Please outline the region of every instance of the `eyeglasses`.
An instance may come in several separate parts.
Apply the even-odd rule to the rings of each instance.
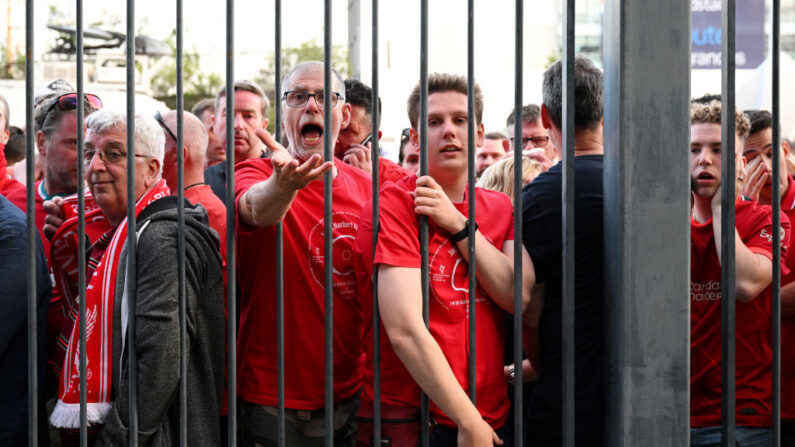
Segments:
[[[532,142],[533,147],[540,148],[546,147],[549,141],[549,136],[534,136],[536,137],[522,138],[522,147],[526,146],[528,142]],[[509,140],[513,143],[514,139],[512,136]]]
[[[322,108],[324,105],[324,92],[320,91],[313,93],[302,91],[288,91],[284,93],[282,100],[285,101],[288,106],[296,108],[305,106],[309,102],[310,97],[314,97],[318,107]],[[338,102],[343,96],[337,92],[332,92],[331,103],[332,107],[336,106]]]
[[[55,98],[49,105],[45,111],[41,116],[41,124],[43,124],[47,116],[53,109],[57,105],[61,111],[76,110],[78,101],[77,93],[67,93]],[[103,105],[99,97],[93,94],[83,94],[85,103],[89,105],[92,109],[97,110],[101,109]]]
[[[99,155],[99,157],[104,163],[117,165],[126,160],[127,152],[119,149],[104,149],[99,150],[91,149],[85,149],[83,160],[86,166],[90,164],[95,155]],[[134,154],[135,157],[144,158],[152,158],[152,157],[140,154]]]
[[[173,139],[174,141],[178,141],[176,136],[165,123],[159,111],[156,111],[156,112],[154,116],[155,120],[160,124]]]

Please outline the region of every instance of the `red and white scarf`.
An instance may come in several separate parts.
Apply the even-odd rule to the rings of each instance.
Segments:
[[[122,249],[127,239],[127,219],[125,218],[118,226],[94,273],[89,280],[86,292],[86,325],[87,417],[89,425],[102,423],[111,407],[111,396],[113,364],[113,347],[112,342],[114,302],[119,263]],[[67,428],[79,428],[80,418],[80,370],[79,335],[81,329],[78,322],[71,334],[63,367],[63,372],[59,385],[59,399],[49,421],[56,427]],[[170,195],[170,191],[163,179],[158,184],[143,194],[136,204],[136,215],[154,201]]]

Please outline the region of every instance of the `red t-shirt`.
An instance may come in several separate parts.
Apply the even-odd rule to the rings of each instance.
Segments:
[[[795,317],[782,318],[781,327],[781,418],[791,420],[795,419]],[[795,217],[795,182],[792,177],[788,177],[788,188],[786,194],[782,197],[781,208],[783,212],[792,222]],[[786,266],[789,270],[788,274],[782,276],[781,287],[795,281],[795,256],[788,256],[786,260]],[[791,247],[795,238],[791,238],[788,252],[792,252]]]
[[[691,218],[691,279],[690,288],[691,310],[691,427],[719,426],[721,421],[721,270],[714,240],[712,219],[703,225]],[[748,303],[736,301],[736,422],[737,426],[767,427],[771,425],[772,374],[771,331],[771,293],[769,287]],[[752,252],[761,254],[772,259],[772,219],[771,208],[752,201],[737,201],[736,206],[735,225],[742,241]],[[790,237],[790,221],[782,215],[782,247],[787,247]],[[782,260],[787,251],[782,249]]]
[[[441,348],[461,387],[468,392],[470,386],[469,377],[468,266],[455,244],[449,240],[450,234],[436,225],[430,220],[429,225],[430,310],[430,332]],[[503,370],[504,358],[504,313],[479,286],[476,293],[477,381],[477,407],[484,419],[495,429],[504,425],[509,407]],[[414,202],[407,192],[415,190],[417,177],[412,176],[385,186],[380,194],[380,233],[374,263],[420,269],[419,220],[414,211]],[[368,345],[362,401],[365,405],[373,403],[372,271],[372,200],[363,211],[356,243],[356,271],[359,282],[365,327],[364,340]],[[381,324],[381,397],[384,404],[419,407],[421,390],[395,353]],[[481,234],[501,251],[504,242],[513,240],[512,204],[505,194],[476,188],[476,218]],[[456,425],[438,407],[432,404],[431,411],[434,418],[440,424],[451,427]],[[454,204],[463,215],[469,215],[466,197],[463,202]]]
[[[397,182],[407,177],[416,177],[416,174],[403,168],[396,163],[388,159],[381,157],[379,160],[379,188],[383,188],[384,184],[389,181],[393,182]]]
[[[294,409],[311,410],[324,407],[324,380],[325,374],[324,335],[325,308],[324,289],[324,214],[323,179],[312,182],[298,192],[283,222],[285,373],[285,407]],[[239,283],[242,297],[238,349],[238,395],[254,403],[273,406],[277,404],[276,287],[275,226],[259,228],[247,225],[238,219],[237,236]],[[371,197],[371,177],[362,171],[335,160],[338,176],[333,180],[334,302],[334,398],[336,402],[351,398],[360,390],[364,355],[361,314],[353,266],[353,246],[359,224],[362,205]],[[271,159],[253,159],[236,164],[235,205],[251,186],[268,178],[272,172]]]
[[[193,204],[201,204],[207,211],[209,218],[210,227],[219,234],[220,242],[220,252],[222,257],[224,268],[226,265],[226,261],[227,251],[226,247],[227,235],[227,220],[226,207],[214,193],[209,185],[201,184],[186,189],[184,193],[186,199]],[[226,269],[224,269],[224,276],[226,276]]]

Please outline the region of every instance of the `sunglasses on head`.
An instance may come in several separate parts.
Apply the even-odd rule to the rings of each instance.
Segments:
[[[48,114],[51,112],[56,105],[57,105],[61,111],[77,110],[78,97],[77,93],[68,93],[60,96],[53,100],[42,116],[41,122],[43,123]],[[93,109],[98,110],[102,108],[102,103],[99,97],[93,94],[84,94],[85,105],[86,103]]]

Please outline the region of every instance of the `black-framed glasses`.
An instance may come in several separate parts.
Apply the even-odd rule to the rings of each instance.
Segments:
[[[154,115],[155,120],[160,124],[173,139],[175,141],[177,141],[177,137],[165,123],[159,111],[156,111]]]
[[[63,111],[76,110],[78,101],[78,97],[77,93],[67,93],[57,97],[50,102],[45,111],[41,116],[40,123],[42,126],[48,114],[53,110],[56,105]],[[83,95],[85,103],[89,105],[90,108],[97,110],[101,109],[103,105],[99,97],[93,94],[88,93]]]
[[[549,136],[536,136],[534,137],[528,137],[522,138],[522,147],[526,147],[528,142],[532,142],[534,148],[541,148],[546,147],[549,141]],[[513,143],[514,139],[512,136],[509,140]]]
[[[99,157],[104,163],[117,165],[126,160],[127,152],[121,149],[109,148],[101,149],[99,150],[86,148],[84,151],[83,158],[84,165],[89,166],[95,155],[99,155]],[[153,158],[149,156],[140,154],[134,154],[135,157],[142,158]]]
[[[282,100],[289,106],[294,108],[303,107],[307,104],[310,98],[314,97],[317,105],[320,109],[324,107],[324,92],[323,90],[313,93],[302,91],[288,91],[284,92]],[[332,92],[331,101],[332,107],[336,106],[342,96],[339,92]]]

